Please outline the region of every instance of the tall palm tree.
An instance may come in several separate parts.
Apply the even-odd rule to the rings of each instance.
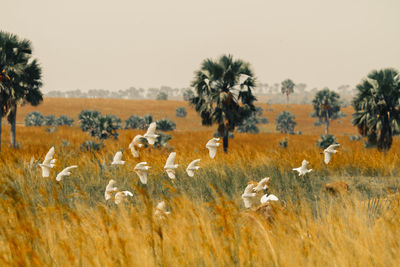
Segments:
[[[375,70],[369,73],[366,79],[362,80],[356,87],[358,91],[352,102],[355,111],[352,122],[359,130],[360,134],[367,137],[369,145],[376,145],[379,150],[389,150],[392,144],[392,136],[400,133],[400,76],[398,71],[394,69],[388,68],[379,71]]]
[[[249,64],[239,59],[234,60],[231,55],[224,55],[216,60],[211,59],[207,59],[202,62],[200,69],[195,72],[195,76],[191,85],[193,86],[197,95],[191,98],[190,102],[195,108],[202,118],[202,124],[210,126],[214,123],[218,125],[218,129],[219,135],[223,137],[223,149],[226,154],[228,150],[228,137],[229,131],[233,131],[236,126],[241,124],[244,120],[252,115],[255,111],[255,107],[253,103],[256,99],[251,90],[255,87],[255,78]]]
[[[289,95],[294,92],[294,86],[295,86],[294,82],[290,79],[285,79],[287,80],[282,81],[281,86],[281,90],[282,94],[286,94],[287,98],[287,105],[289,102]]]
[[[313,117],[318,117],[319,121],[325,123],[325,134],[328,135],[329,133],[329,129],[330,121],[338,118],[341,116],[340,109],[339,94],[333,91],[330,91],[327,87],[325,89],[318,91],[315,96],[312,102],[314,110],[312,114]]]

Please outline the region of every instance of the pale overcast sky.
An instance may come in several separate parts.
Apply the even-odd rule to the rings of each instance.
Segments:
[[[284,78],[292,78],[296,83],[305,82],[309,88],[327,86],[333,89],[342,84],[356,85],[370,70],[385,67],[400,68],[400,0],[273,0],[205,0],[201,1],[181,0],[64,0],[12,0],[1,2],[0,29],[31,40],[34,48],[34,56],[38,58],[43,68],[44,92],[52,90],[92,89],[97,88],[113,90],[125,89],[131,86],[148,88],[166,85],[173,87],[188,87],[193,77],[193,72],[199,67],[202,60],[209,57],[215,58],[224,53],[230,53],[237,57],[250,62],[259,81],[265,83],[281,82]]]

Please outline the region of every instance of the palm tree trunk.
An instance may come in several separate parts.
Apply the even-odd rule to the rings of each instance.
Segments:
[[[286,93],[287,97],[287,106],[289,103],[289,93]]]
[[[225,130],[223,137],[223,149],[226,154],[228,151],[228,141],[229,131],[227,130]]]
[[[0,154],[1,152],[1,140],[2,126],[2,116],[0,111]]]
[[[325,134],[328,135],[329,133],[329,120],[326,116],[325,118]]]
[[[16,148],[16,118],[17,108],[17,104],[14,104],[11,108],[8,116],[8,120],[11,126],[10,127],[11,129],[10,134],[11,144],[13,148]]]

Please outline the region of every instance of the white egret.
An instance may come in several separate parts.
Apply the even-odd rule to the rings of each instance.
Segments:
[[[178,164],[174,164],[176,157],[176,152],[171,152],[168,158],[164,167],[164,168],[168,175],[170,179],[175,179],[175,170],[178,166]]]
[[[191,177],[195,176],[194,175],[194,171],[199,169],[200,167],[196,165],[200,162],[200,159],[196,159],[189,163],[188,167],[186,169],[187,174]]]
[[[135,148],[136,146],[140,148],[141,147],[144,145],[140,143],[142,138],[145,138],[141,135],[136,135],[133,139],[129,145],[129,149],[130,149],[133,156],[134,157],[136,158],[139,157],[139,150],[138,152]]]
[[[302,163],[301,167],[295,168],[293,168],[293,170],[298,172],[300,177],[301,176],[304,175],[312,171],[312,169],[307,169],[309,162],[305,160],[303,160]]]
[[[62,170],[56,177],[56,181],[60,181],[65,177],[70,175],[72,173],[69,171],[78,167],[77,165],[73,165],[71,166],[70,166]]]
[[[44,160],[43,163],[39,164],[42,170],[42,176],[45,177],[49,177],[50,173],[50,169],[54,167],[55,165],[56,159],[53,159],[54,153],[55,155],[55,150],[54,146],[52,146],[46,155]]]
[[[215,156],[217,151],[217,148],[220,144],[216,142],[220,140],[220,138],[213,138],[211,139],[207,142],[206,147],[209,151],[209,155],[212,160]]]
[[[155,134],[156,126],[156,122],[152,122],[149,126],[147,131],[144,135],[144,136],[147,140],[150,145],[154,145],[155,142],[157,137],[160,136]]]
[[[327,164],[328,164],[331,159],[332,155],[333,154],[337,153],[337,150],[334,150],[340,146],[340,144],[333,144],[331,145],[325,149],[323,153],[324,153],[324,163]]]
[[[166,210],[166,206],[165,201],[162,201],[158,203],[156,207],[154,215],[155,214],[157,216],[167,215],[171,213],[167,211]]]
[[[245,207],[246,208],[251,208],[252,204],[252,197],[253,199],[256,195],[257,194],[253,192],[253,190],[255,186],[255,184],[251,183],[247,185],[244,191],[244,192],[241,197],[242,197]]]
[[[260,200],[261,204],[268,203],[266,202],[273,201],[277,201],[279,200],[275,195],[271,194],[267,195],[269,194],[266,194],[262,196]]]
[[[117,153],[116,151],[115,157],[114,155],[113,162],[110,164],[115,165],[124,165],[125,163],[125,161],[122,161],[122,153],[123,152],[119,151]]]
[[[118,188],[114,186],[116,182],[115,180],[111,179],[106,187],[105,194],[105,199],[106,201],[112,198],[112,192],[114,192],[118,190]]]
[[[117,192],[115,195],[114,201],[117,205],[121,203],[127,196],[133,197],[133,194],[129,191],[120,191],[122,192]]]
[[[258,182],[257,186],[255,186],[253,190],[256,192],[260,192],[260,191],[268,189],[268,186],[270,182],[270,177],[266,177],[264,178],[259,182]]]
[[[150,167],[145,165],[147,165],[147,162],[141,162],[137,164],[134,169],[135,171],[139,177],[142,184],[147,184],[147,172]]]

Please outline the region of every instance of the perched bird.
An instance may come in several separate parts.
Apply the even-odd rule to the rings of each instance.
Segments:
[[[116,151],[115,157],[114,155],[113,162],[110,164],[115,165],[124,165],[125,163],[125,161],[122,161],[122,153],[123,152],[119,151],[117,153]]]
[[[151,122],[149,126],[147,131],[144,135],[144,136],[147,140],[150,145],[154,145],[156,139],[159,135],[155,135],[156,125],[157,127],[156,122]]]
[[[141,135],[136,135],[133,139],[129,145],[129,149],[130,149],[133,156],[134,157],[136,158],[139,157],[139,150],[138,152],[135,148],[136,146],[140,148],[141,147],[144,145],[140,143],[142,138],[145,138]]]
[[[147,184],[147,172],[150,167],[145,165],[147,165],[147,162],[141,162],[137,164],[134,169],[135,171],[139,177],[142,184]]]
[[[164,167],[164,168],[168,175],[170,179],[175,179],[175,170],[178,166],[178,164],[174,164],[176,157],[176,152],[171,152],[168,158]]]
[[[158,203],[156,207],[154,215],[155,214],[157,216],[161,216],[170,214],[170,212],[166,211],[166,206],[165,201],[162,201]]]
[[[129,191],[120,191],[122,192],[117,192],[115,195],[114,201],[117,205],[121,203],[127,196],[133,197],[133,194]]]
[[[331,145],[325,149],[323,153],[324,153],[324,163],[327,164],[328,164],[331,159],[332,155],[332,154],[337,153],[337,150],[334,150],[340,146],[340,144],[333,144]]]
[[[50,169],[54,167],[55,165],[56,159],[53,159],[54,153],[55,155],[55,150],[54,146],[52,146],[46,155],[44,160],[43,163],[39,164],[42,170],[42,176],[45,177],[49,177],[50,173]]]
[[[196,165],[200,162],[200,159],[196,159],[189,163],[188,167],[186,169],[187,174],[191,177],[195,176],[194,175],[194,171],[199,169],[200,167]]]
[[[279,200],[275,195],[271,194],[267,195],[269,194],[266,194],[262,196],[260,200],[261,204],[268,203],[266,202],[273,201],[277,201]]]
[[[105,194],[105,199],[106,201],[112,198],[112,192],[114,192],[118,190],[118,188],[114,186],[116,182],[115,180],[111,179],[106,187]]]
[[[258,182],[257,186],[254,187],[253,191],[258,192],[262,191],[263,190],[267,190],[270,183],[270,177],[266,177],[264,178],[259,182]]]
[[[257,194],[253,192],[253,190],[255,186],[255,184],[251,183],[249,184],[248,184],[244,191],[244,192],[241,197],[242,197],[244,204],[245,208],[251,208],[252,204],[252,200],[256,195]]]
[[[72,173],[70,172],[69,171],[78,167],[77,165],[72,165],[74,166],[70,166],[62,170],[56,177],[56,181],[60,181],[66,176],[68,176]]]
[[[217,151],[217,148],[220,144],[216,142],[220,140],[220,138],[213,138],[211,139],[207,142],[206,147],[209,151],[209,155],[212,160],[215,156]]]
[[[304,175],[312,171],[312,169],[309,169],[308,171],[307,167],[309,163],[308,161],[304,160],[303,159],[301,167],[295,168],[293,168],[293,170],[298,172],[300,177],[301,176]]]

